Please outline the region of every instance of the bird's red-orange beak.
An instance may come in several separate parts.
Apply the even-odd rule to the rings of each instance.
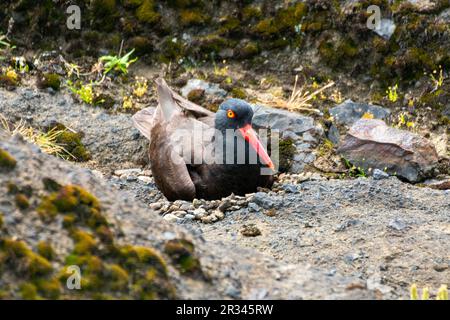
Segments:
[[[273,170],[275,170],[275,167],[273,163],[266,150],[265,150],[256,133],[253,129],[251,125],[252,124],[248,124],[242,128],[239,129],[245,140],[252,146],[259,156],[263,163]]]

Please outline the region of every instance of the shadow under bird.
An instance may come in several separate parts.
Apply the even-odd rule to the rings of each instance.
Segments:
[[[258,187],[271,188],[273,181],[274,165],[252,126],[253,110],[247,102],[239,99],[229,99],[222,103],[216,114],[193,103],[179,95],[168,87],[164,79],[156,79],[159,103],[156,109],[152,108],[146,108],[136,113],[132,118],[135,126],[144,136],[150,140],[149,155],[151,169],[157,186],[168,200],[219,199],[233,193],[239,195],[256,192]]]

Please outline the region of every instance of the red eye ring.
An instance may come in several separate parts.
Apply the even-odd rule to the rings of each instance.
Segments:
[[[228,110],[227,113],[227,117],[230,118],[235,118],[235,114],[234,111],[230,110]]]

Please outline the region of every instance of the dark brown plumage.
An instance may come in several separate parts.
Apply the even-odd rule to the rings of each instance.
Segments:
[[[261,167],[268,166],[273,169],[273,164],[251,128],[252,109],[246,102],[236,99],[231,99],[223,103],[216,114],[185,99],[170,89],[162,78],[156,81],[158,91],[159,103],[156,110],[148,108],[138,112],[133,117],[133,122],[140,132],[150,140],[149,152],[150,164],[156,184],[168,200],[191,200],[195,198],[212,199],[219,199],[232,193],[240,195],[257,191],[257,187],[271,187],[273,183],[273,175],[261,175]],[[220,164],[214,160],[226,158],[227,151],[219,155],[217,146],[223,146],[214,135],[218,132],[224,132],[228,129],[235,130],[234,143],[241,142],[245,145],[245,163],[236,165],[236,154],[231,155],[235,161],[231,164]],[[257,152],[261,159],[257,163],[249,161],[251,152]],[[236,153],[236,146],[231,152]]]

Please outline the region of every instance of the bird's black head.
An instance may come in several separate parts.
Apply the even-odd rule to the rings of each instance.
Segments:
[[[232,98],[227,100],[220,105],[215,117],[215,126],[217,130],[223,131],[227,129],[234,129],[234,130],[242,128],[252,123],[253,111],[250,105],[246,101],[239,99]]]

